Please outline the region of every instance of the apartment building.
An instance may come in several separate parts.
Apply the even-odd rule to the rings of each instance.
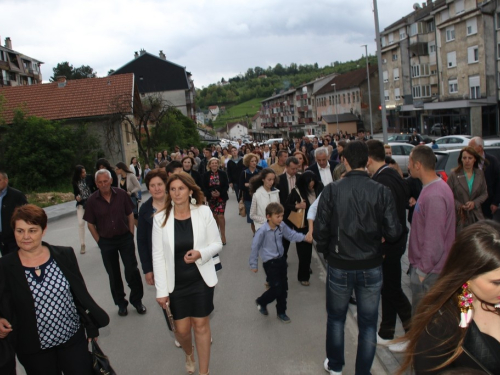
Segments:
[[[429,0],[421,5],[415,2],[413,12],[387,28],[381,33],[384,85],[384,95],[389,131],[406,132],[416,129],[421,133],[437,135],[458,134],[486,135],[498,134],[498,68],[497,57],[500,57],[495,36],[495,11],[498,1],[486,0]]]
[[[10,37],[6,37],[4,46],[0,46],[0,86],[18,86],[38,84],[42,82],[42,76],[40,67],[43,62],[27,56],[12,49],[12,42]]]

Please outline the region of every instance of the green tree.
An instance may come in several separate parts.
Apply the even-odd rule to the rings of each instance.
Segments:
[[[92,78],[96,78],[97,74],[91,67],[87,65],[83,65],[77,68],[76,68],[68,62],[67,61],[59,63],[53,69],[53,76],[49,78],[51,82],[54,82],[58,76],[65,76],[69,80],[73,79]]]

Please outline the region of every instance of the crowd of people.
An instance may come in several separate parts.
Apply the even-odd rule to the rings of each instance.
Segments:
[[[322,366],[332,375],[342,374],[344,364],[344,327],[349,303],[357,304],[358,335],[355,374],[370,374],[377,345],[385,345],[392,351],[406,353],[400,374],[410,368],[418,374],[435,374],[458,368],[499,374],[500,366],[500,225],[494,220],[500,201],[500,163],[485,151],[483,139],[475,136],[460,153],[457,167],[445,181],[435,172],[436,158],[431,147],[419,144],[411,152],[406,179],[392,156],[391,148],[360,130],[357,137],[342,134],[308,137],[261,145],[241,143],[225,148],[215,145],[206,148],[157,152],[153,170],[133,157],[128,165],[121,161],[113,168],[105,158],[97,160],[95,176],[87,175],[84,165],[76,165],[72,179],[82,255],[86,253],[85,224],[98,245],[109,280],[111,295],[121,317],[127,316],[130,303],[140,315],[148,313],[142,302],[144,291],[135,250],[134,233],[145,282],[156,287],[156,298],[170,330],[174,332],[176,345],[184,350],[187,373],[209,374],[211,335],[209,316],[214,309],[214,290],[221,265],[219,254],[227,243],[225,211],[232,192],[254,236],[248,253],[250,270],[257,273],[260,256],[266,277],[265,290],[255,301],[259,312],[267,317],[269,305],[276,302],[276,315],[283,324],[292,322],[287,313],[288,279],[288,250],[294,241],[298,260],[297,280],[303,288],[311,285],[313,243],[327,263],[326,300],[326,358]],[[9,187],[7,174],[0,172],[1,237],[0,280],[0,345],[0,374],[15,374],[14,351],[28,374],[90,374],[92,365],[87,352],[87,341],[98,337],[98,329],[109,324],[109,316],[95,303],[85,287],[73,249],[43,243],[48,220],[43,210],[28,204],[23,194]],[[411,299],[403,292],[401,257],[408,252]],[[130,294],[127,300],[120,269],[121,257]],[[143,179],[151,197],[142,203],[141,186]],[[406,335],[396,338],[396,325],[399,317]],[[46,313],[47,302],[61,306],[56,312]],[[55,280],[64,286],[56,291],[45,284]]]

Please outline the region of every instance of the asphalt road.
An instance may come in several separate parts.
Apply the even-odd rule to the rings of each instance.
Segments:
[[[227,243],[220,255],[223,268],[218,274],[219,282],[215,290],[215,309],[211,316],[211,324],[213,340],[210,369],[211,375],[290,374],[324,374],[326,321],[325,300],[325,269],[314,251],[310,287],[301,286],[296,277],[298,262],[294,244],[290,246],[288,275],[289,279],[288,313],[292,324],[283,324],[276,318],[274,306],[268,305],[270,315],[266,318],[258,312],[254,301],[264,290],[265,277],[261,264],[256,275],[249,270],[248,261],[252,237],[250,228],[245,219],[238,216],[234,193],[230,193],[226,211],[227,233]],[[80,256],[76,211],[75,215],[49,223],[45,241],[55,245],[72,246],[77,252],[80,267],[90,292],[99,305],[107,311],[111,319],[110,325],[100,331],[99,342],[118,375],[159,374],[185,374],[183,351],[174,346],[173,335],[168,331],[161,311],[155,300],[155,288],[145,284],[144,304],[148,309],[147,314],[142,316],[129,306],[129,316],[120,317],[110,295],[108,280],[97,245],[87,230],[86,235],[87,253]],[[342,374],[354,374],[357,330],[355,321],[348,315],[345,333],[345,345],[346,365]],[[386,374],[376,358],[371,374]],[[18,374],[25,375],[21,365]],[[143,200],[147,199],[149,194],[143,194]]]

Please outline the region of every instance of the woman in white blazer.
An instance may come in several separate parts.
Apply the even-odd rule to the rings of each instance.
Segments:
[[[117,175],[118,181],[118,188],[125,190],[130,197],[132,201],[134,209],[133,210],[136,228],[138,223],[138,193],[141,189],[139,182],[132,171],[127,167],[125,163],[120,162],[116,164],[115,169]]]
[[[213,311],[213,300],[214,286],[218,283],[213,256],[217,255],[223,247],[217,226],[210,209],[203,204],[203,194],[191,176],[183,172],[169,176],[167,183],[167,197],[164,208],[155,214],[153,222],[152,252],[154,278],[157,295],[157,301],[163,309],[168,303],[175,321],[175,335],[186,355],[186,371],[191,374],[195,372],[194,347],[192,341],[192,330],[194,332],[198,355],[199,374],[209,374],[209,369],[211,334],[208,315]]]
[[[256,231],[267,221],[266,216],[266,208],[269,203],[276,202],[280,204],[279,191],[276,187],[278,184],[278,179],[274,170],[270,168],[264,168],[258,175],[253,177],[250,181],[250,194],[252,194],[252,201],[250,209],[250,217],[254,222]]]

